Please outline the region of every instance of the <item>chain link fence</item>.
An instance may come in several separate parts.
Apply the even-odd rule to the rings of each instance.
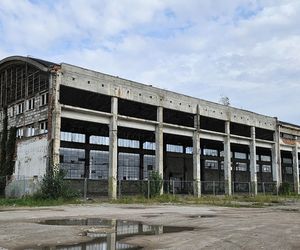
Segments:
[[[164,194],[179,195],[194,195],[198,185],[200,185],[202,195],[225,195],[225,182],[221,181],[203,181],[199,182],[193,181],[163,180],[164,181],[142,180],[117,180],[117,197],[119,198],[129,196],[143,196],[149,198],[155,194],[159,194],[162,188]],[[6,176],[0,176],[0,197],[20,197],[33,194],[39,190],[42,181],[42,177],[36,177],[14,176],[10,177]],[[85,178],[71,179],[66,178],[65,181],[69,184],[71,189],[77,192],[81,198],[95,198],[108,197],[108,180],[102,179],[89,179]],[[252,194],[254,191],[250,182],[232,182],[232,194]],[[259,194],[269,194],[278,195],[278,189],[275,182],[257,182],[257,190]]]

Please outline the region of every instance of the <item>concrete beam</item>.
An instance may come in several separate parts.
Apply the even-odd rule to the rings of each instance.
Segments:
[[[238,136],[230,135],[230,142],[236,144],[245,145],[250,146],[250,139],[239,138]]]
[[[62,108],[61,117],[71,119],[85,121],[102,124],[110,124],[110,117],[113,115],[103,112],[97,111],[81,108],[76,107],[67,105],[62,105]]]
[[[151,131],[155,132],[156,122],[151,122],[146,120],[135,118],[124,116],[120,116],[119,114],[118,119],[118,126],[124,127],[137,129],[142,130]]]
[[[205,139],[219,141],[224,142],[224,140],[225,134],[211,131],[205,130],[200,129],[200,137],[201,139]]]
[[[108,193],[110,198],[112,199],[116,199],[117,197],[117,176],[118,154],[118,149],[117,124],[118,100],[116,97],[112,97],[111,100],[111,110],[112,116],[110,120],[109,129],[109,142],[110,140],[109,147],[109,182]]]
[[[256,168],[257,170],[256,161],[256,149],[255,132],[255,127],[251,127],[251,135],[250,152],[250,167],[251,185],[252,194],[257,195],[257,173]]]
[[[164,124],[163,129],[163,133],[171,134],[176,135],[186,136],[189,137],[193,137],[193,135],[194,129],[190,129],[188,130],[185,128],[180,128],[180,126],[172,125],[168,124]]]

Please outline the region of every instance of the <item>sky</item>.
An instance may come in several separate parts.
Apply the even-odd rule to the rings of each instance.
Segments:
[[[64,62],[158,87],[218,103],[223,96],[230,98],[231,106],[248,110],[274,117],[284,121],[300,125],[300,0],[55,0],[0,0],[0,59],[14,55],[31,56],[59,63]]]

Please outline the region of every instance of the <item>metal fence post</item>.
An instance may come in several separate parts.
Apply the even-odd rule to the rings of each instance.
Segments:
[[[251,194],[251,190],[252,192],[251,188],[251,184],[252,183],[248,182],[248,189],[249,197]]]
[[[119,198],[121,198],[121,180],[118,180],[117,183],[119,183],[118,188],[119,193],[118,191],[119,194]]]
[[[264,196],[265,194],[265,184],[266,183],[262,182],[262,189]]]
[[[150,198],[150,181],[148,178],[147,185],[147,196],[149,200]]]
[[[84,200],[88,199],[87,198],[87,178],[84,178],[84,189],[83,190],[84,192],[83,197],[84,195]]]
[[[173,179],[172,181],[172,187],[173,197],[175,194],[175,186],[174,185],[175,181]]]
[[[233,196],[235,192],[234,188],[235,190],[235,186],[233,181],[232,183],[232,194]]]
[[[215,190],[215,181],[213,181],[213,195],[215,196],[216,195]]]

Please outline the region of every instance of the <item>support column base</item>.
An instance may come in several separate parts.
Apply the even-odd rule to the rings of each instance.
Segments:
[[[225,180],[224,182],[225,188],[224,186],[225,190],[225,195],[230,195],[231,197],[232,193],[232,184],[230,180]]]
[[[112,177],[109,177],[108,182],[108,194],[110,199],[117,199],[117,182],[116,178]]]
[[[252,181],[250,187],[251,185],[251,189],[249,193],[251,192],[252,194],[256,196],[258,192],[257,183],[257,181]]]
[[[201,197],[201,181],[199,180],[194,180],[193,186],[194,192],[194,196],[198,198]]]

